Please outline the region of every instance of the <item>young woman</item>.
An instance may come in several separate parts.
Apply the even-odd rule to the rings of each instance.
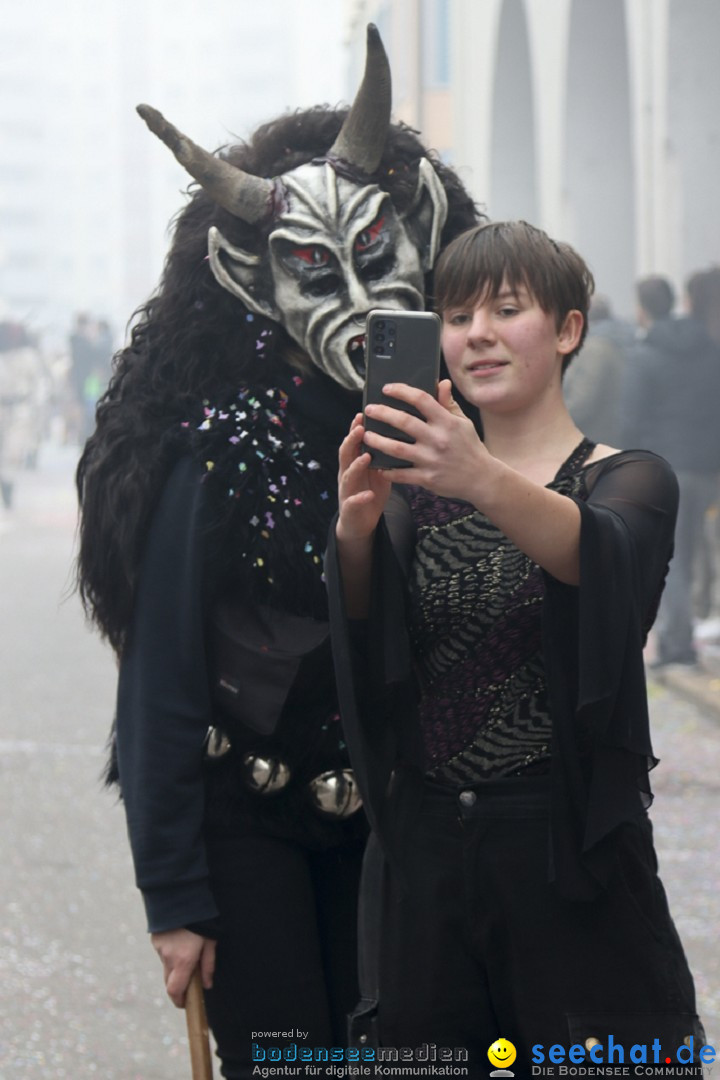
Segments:
[[[478,1075],[486,1075],[488,1047],[502,1036],[517,1047],[516,1076],[530,1075],[530,1063],[556,1043],[598,1062],[597,1045],[659,1043],[670,1059],[689,1036],[701,1045],[692,979],[659,882],[649,820],[651,750],[642,651],[656,609],[672,548],[678,489],[670,466],[652,453],[591,444],[574,424],[563,401],[562,373],[582,345],[593,279],[580,255],[524,222],[482,224],[453,241],[439,261],[434,285],[450,379],[440,382],[438,400],[406,385],[388,385],[384,392],[417,408],[423,419],[380,405],[367,412],[413,437],[412,446],[366,431],[358,414],[340,450],[339,513],[327,561],[342,711],[351,754],[375,834],[372,860],[380,847],[386,859],[381,915],[368,921],[378,923],[378,1035],[384,1046],[465,1048]],[[407,459],[412,467],[382,472],[371,467],[375,449]]]

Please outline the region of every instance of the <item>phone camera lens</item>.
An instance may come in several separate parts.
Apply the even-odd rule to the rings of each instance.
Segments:
[[[393,321],[388,324],[388,333],[391,337],[396,335],[396,325]]]
[[[385,320],[378,320],[375,325],[376,325],[377,329],[381,330],[385,328],[386,324]]]

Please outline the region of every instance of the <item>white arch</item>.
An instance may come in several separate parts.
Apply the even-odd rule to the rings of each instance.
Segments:
[[[552,0],[540,3],[526,0],[534,88],[539,200],[539,224],[554,236],[565,239],[563,155],[565,136],[565,122],[564,107],[570,5],[573,0]]]
[[[676,256],[678,276],[683,280],[695,270],[720,262],[720,212],[718,208],[718,191],[720,187],[720,66],[717,61],[720,44],[720,4],[715,0],[670,0],[668,21],[667,56],[668,81],[671,91],[668,98],[667,143],[668,169],[673,188],[675,222],[679,232]]]
[[[453,72],[452,103],[456,150],[453,161],[457,165],[460,175],[477,200],[485,205],[490,188],[490,137],[492,121],[492,93],[495,65],[495,51],[502,0],[454,0],[451,11],[452,25],[452,68]]]
[[[530,52],[524,0],[504,0],[499,21],[492,98],[492,117],[490,139],[490,155],[491,169],[488,202],[489,212],[494,219],[522,218],[538,222],[536,139],[535,110],[533,91],[533,64]]]
[[[573,0],[569,24],[564,168],[566,201],[564,209],[567,238],[576,245],[591,265],[600,291],[610,296],[622,314],[632,312],[635,271],[635,208],[627,34],[623,0],[603,0],[602,4]]]

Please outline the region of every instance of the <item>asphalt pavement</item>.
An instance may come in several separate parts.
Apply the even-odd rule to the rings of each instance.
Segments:
[[[38,470],[18,476],[13,511],[0,511],[0,814],[2,825],[0,959],[0,1079],[45,1078],[56,1080],[183,1080],[190,1075],[184,1017],[165,997],[160,965],[148,941],[139,894],[134,886],[122,807],[100,781],[115,692],[115,664],[111,653],[87,627],[71,583],[76,513],[71,478],[77,452],[71,447],[44,446]]]
[[[680,696],[697,703],[699,707],[720,717],[720,619],[712,619],[712,629],[718,628],[718,636],[713,635],[708,641],[697,641],[699,657],[698,664],[690,666],[686,665],[672,664],[657,670],[649,670],[649,679],[676,692]]]

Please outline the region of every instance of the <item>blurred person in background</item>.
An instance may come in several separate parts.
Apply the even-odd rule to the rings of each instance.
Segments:
[[[45,434],[50,387],[50,380],[38,341],[23,324],[9,321],[0,323],[0,494],[3,508],[10,509],[13,503],[18,475],[23,469],[35,469],[41,443]]]
[[[611,445],[622,445],[620,412],[623,380],[628,350],[635,338],[633,327],[613,315],[609,299],[601,294],[592,298],[588,319],[588,333],[580,354],[564,376],[564,394],[569,411],[578,428],[594,441]]]
[[[659,669],[669,664],[695,665],[698,659],[693,637],[693,576],[707,512],[716,497],[720,464],[720,424],[717,417],[720,398],[720,349],[696,315],[674,317],[675,292],[667,278],[655,274],[637,282],[638,321],[645,334],[629,355],[623,397],[623,420],[622,441],[625,446],[652,450],[669,460],[679,478],[680,498],[674,550],[656,626],[656,654],[652,664]]]
[[[96,361],[95,326],[88,313],[77,313],[68,341],[70,358],[70,365],[68,373],[68,383],[71,394],[69,403],[70,407],[69,426],[72,438],[82,445],[93,427],[88,420],[86,401],[87,383],[92,379]]]
[[[112,369],[112,360],[114,349],[114,336],[109,322],[105,319],[99,319],[96,326],[95,343],[95,361],[94,365],[104,391],[109,381]]]
[[[75,318],[73,329],[68,340],[70,362],[67,377],[69,400],[66,405],[68,437],[83,444],[94,428],[96,404],[108,385],[112,369],[113,345],[113,335],[109,322],[104,319],[96,320],[86,313],[78,313]]]
[[[696,612],[701,620],[713,619],[712,624],[699,628],[699,632],[710,641],[720,644],[720,617],[720,602],[717,583],[720,571],[720,484],[706,516],[704,533],[700,537],[694,601]],[[709,335],[720,349],[720,265],[693,273],[687,281],[686,288],[688,310],[704,325]],[[720,402],[718,402],[718,421],[720,425]]]
[[[112,332],[108,322],[102,319],[94,323],[89,358],[89,369],[82,386],[82,406],[83,432],[85,438],[93,430],[97,403],[108,386],[112,368],[113,344]]]
[[[720,266],[715,266],[708,269],[696,272],[689,277],[686,286],[688,305],[691,314],[703,324],[711,338],[720,346]]]
[[[140,114],[199,182],[179,216],[159,289],[141,309],[128,346],[122,350],[77,471],[82,512],[78,580],[86,608],[120,656],[116,733],[110,775],[122,791],[137,879],[169,996],[180,1007],[194,969],[201,970],[211,1027],[226,1078],[252,1077],[251,1032],[304,1031],[308,1046],[346,1045],[346,1013],[357,1003],[356,924],[357,884],[367,830],[340,723],[331,656],[322,556],[337,497],[337,449],[362,398],[365,319],[370,308],[423,308],[436,256],[447,241],[478,219],[474,204],[454,173],[424,149],[413,130],[390,122],[390,71],[378,33],[369,27],[367,71],[351,111],[317,108],[281,116],[217,157],[203,151],[145,105]]]

